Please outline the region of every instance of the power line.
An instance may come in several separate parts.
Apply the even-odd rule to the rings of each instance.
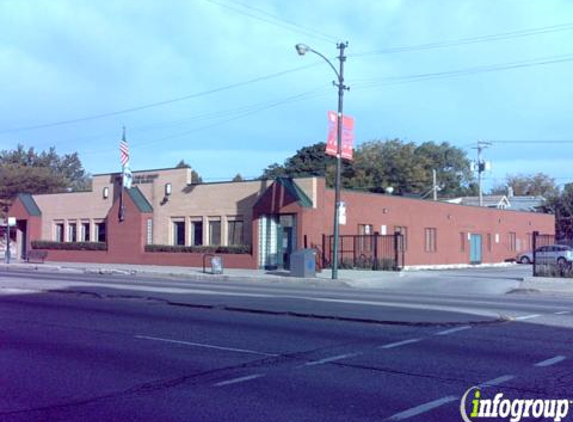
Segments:
[[[349,57],[362,57],[414,51],[421,51],[462,45],[482,43],[517,38],[526,37],[544,34],[573,30],[573,23],[564,23],[564,24],[549,26],[507,32],[459,39],[441,42],[437,42],[398,47],[394,47],[349,55]]]
[[[36,125],[0,130],[0,134],[19,132],[60,126],[94,120],[120,115],[152,108],[163,106],[174,103],[180,102],[205,96],[240,87],[275,78],[316,66],[320,62],[316,62],[303,66],[275,73],[254,78],[249,80],[231,84],[208,90],[179,97],[161,101],[109,112],[77,118]]]
[[[249,9],[261,14],[285,23],[294,27],[299,28],[303,31],[307,33],[312,33],[316,34],[320,37],[322,37],[324,41],[335,42],[339,40],[337,38],[329,34],[304,26],[298,24],[294,22],[284,19],[279,16],[270,13],[266,11],[239,1],[233,1],[231,2],[237,4],[247,9]]]
[[[275,16],[267,12],[264,12],[259,9],[236,2],[234,3],[255,11],[260,14],[272,17],[269,19],[249,12],[222,2],[214,0],[204,0],[206,1],[232,11],[252,18],[264,22],[280,27],[289,31],[303,34],[316,39],[329,42],[336,42],[335,38],[325,34],[323,34],[314,30],[306,28],[300,25],[289,22],[281,18]]]
[[[573,144],[573,140],[491,140],[490,142],[498,144]]]
[[[373,79],[354,80],[352,83],[354,89],[362,89],[406,83],[411,82],[422,81],[434,79],[440,79],[481,73],[502,71],[514,69],[532,67],[553,64],[569,62],[573,61],[573,54],[567,54],[565,55],[553,56],[494,65],[489,65],[479,66],[449,71],[418,74],[400,77],[393,77],[383,78],[379,80]]]
[[[181,137],[210,128],[218,127],[222,125],[242,118],[251,115],[271,109],[282,105],[307,99],[319,97],[325,95],[322,89],[316,89],[291,96],[283,99],[240,108],[232,112],[227,113],[230,117],[225,118],[216,122],[194,128],[148,141],[133,143],[130,145],[137,147],[152,145],[168,140]],[[100,153],[111,151],[116,149],[116,147],[102,149],[86,151],[82,152],[91,154]],[[223,113],[220,117],[225,117]],[[212,117],[208,117],[207,120]]]

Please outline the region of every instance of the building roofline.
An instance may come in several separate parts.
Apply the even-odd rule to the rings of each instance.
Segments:
[[[187,169],[192,170],[192,168],[190,167],[173,167],[169,168],[159,168],[155,169],[137,170],[132,170],[132,174],[135,173],[145,173],[163,171],[174,170]],[[93,177],[100,176],[108,176],[120,174],[122,173],[121,171],[117,171],[115,172],[110,172],[94,174]]]
[[[506,212],[515,213],[523,213],[539,215],[541,214],[551,216],[554,214],[540,212],[527,211],[521,210],[503,209],[486,207],[484,206],[480,207],[479,205],[467,205],[455,203],[440,201],[442,200],[435,201],[427,199],[415,198],[397,195],[390,195],[382,193],[363,191],[344,188],[340,191],[349,193],[358,194],[370,195],[389,198],[393,198],[401,200],[441,204],[445,206],[458,207],[475,208],[482,209],[490,211]],[[327,185],[326,189],[334,192],[334,188],[328,187]]]

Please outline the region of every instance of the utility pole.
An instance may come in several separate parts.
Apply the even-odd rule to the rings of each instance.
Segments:
[[[491,142],[482,141],[478,141],[476,149],[477,149],[477,157],[476,166],[478,174],[479,198],[479,207],[483,206],[483,201],[482,180],[482,173],[489,169],[489,162],[483,161],[481,157],[482,151],[492,145]]]
[[[344,84],[344,64],[346,60],[345,50],[348,46],[348,42],[341,42],[337,44],[339,65],[338,70],[329,59],[321,53],[304,44],[297,44],[295,47],[299,55],[304,55],[309,51],[321,57],[332,69],[336,75],[337,80],[332,83],[338,88],[338,99],[337,144],[336,165],[335,196],[333,226],[332,266],[332,279],[338,279],[339,231],[341,203],[341,166],[342,142],[343,120],[343,108],[344,92],[350,88]]]
[[[6,216],[6,221],[5,219],[6,225],[6,233],[5,231],[6,237],[6,241],[5,258],[6,264],[10,264],[11,253],[10,248],[10,229],[9,218],[7,214]]]
[[[437,201],[437,193],[438,189],[437,182],[437,173],[435,169],[432,170],[433,182],[433,200],[436,201]]]

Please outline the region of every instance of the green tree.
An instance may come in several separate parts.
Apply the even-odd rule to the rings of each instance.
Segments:
[[[464,151],[446,142],[439,144],[432,142],[427,142],[417,145],[412,142],[404,142],[398,139],[383,141],[379,140],[363,143],[356,149],[352,175],[346,175],[344,182],[345,186],[377,192],[382,192],[388,187],[392,187],[396,193],[424,195],[429,193],[433,187],[433,170],[437,171],[437,183],[440,188],[440,196],[450,196],[468,195],[474,190],[472,173],[470,169],[470,162]]]
[[[203,180],[199,173],[192,169],[191,172],[191,177],[192,183],[201,183],[204,181]],[[175,167],[176,168],[191,168],[191,166],[182,159],[179,162]]]
[[[522,174],[506,175],[505,181],[503,184],[494,186],[490,192],[494,194],[507,194],[510,187],[513,191],[513,194],[519,196],[542,196],[548,199],[559,195],[559,188],[556,183],[555,179],[544,173],[539,173],[530,175]]]
[[[309,146],[304,147],[297,151],[295,155],[285,160],[284,164],[273,163],[264,170],[261,178],[266,179],[272,179],[278,177],[303,177],[318,176],[326,178],[326,183],[329,187],[334,185],[336,166],[336,158],[325,153],[326,145],[323,141]],[[349,174],[353,164],[343,159],[342,166],[342,175]]]
[[[52,146],[48,151],[36,152],[33,147],[27,149],[22,145],[18,145],[15,150],[4,150],[0,152],[0,202],[2,206],[2,212],[6,211],[14,197],[19,193],[52,193],[56,192],[89,190],[91,186],[91,178],[84,169],[77,153],[68,154],[60,156]]]
[[[393,187],[395,192],[403,194],[423,194],[432,188],[432,170],[436,169],[438,173],[438,184],[442,187],[440,196],[466,195],[474,190],[473,180],[469,161],[464,151],[445,142],[440,144],[429,142],[418,145],[412,142],[406,143],[398,139],[384,141],[376,140],[364,143],[356,148],[353,161],[342,160],[341,185],[347,188],[377,192],[382,192],[388,187]],[[325,143],[318,143],[299,150],[282,164],[275,163],[267,167],[263,173],[263,178],[272,178],[280,176],[294,177],[315,176],[326,176],[327,185],[332,186],[335,178],[336,159],[325,154]]]
[[[355,150],[353,168],[350,177],[345,177],[342,185],[347,187],[375,192],[382,192],[388,187],[392,187],[396,193],[402,194],[407,193],[422,193],[428,185],[428,177],[425,173],[425,160],[421,157],[415,157],[416,146],[413,142],[405,143],[397,139],[384,141],[370,141],[362,144]]]
[[[426,186],[432,186],[432,171],[436,169],[437,175],[437,183],[440,189],[439,195],[443,197],[449,197],[469,195],[477,193],[474,188],[474,177],[470,167],[470,161],[466,155],[465,151],[446,142],[439,143],[429,142],[425,142],[418,146],[415,151],[416,156],[423,158],[424,175]],[[426,180],[429,176],[430,180]]]
[[[556,223],[555,232],[558,239],[573,239],[573,182],[565,185],[563,189],[559,194],[548,199],[545,211],[555,214]]]
[[[237,182],[244,181],[244,180],[240,173],[237,173],[232,180],[233,182]]]
[[[325,155],[325,149],[326,145],[323,141],[303,148],[297,151],[295,155],[285,160],[283,165],[276,163],[269,165],[263,172],[262,178],[268,179],[278,177],[295,177],[318,176],[326,176],[327,166],[331,165],[335,165],[335,158]]]

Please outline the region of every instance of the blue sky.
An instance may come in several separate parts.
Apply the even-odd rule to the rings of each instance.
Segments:
[[[566,0],[356,0],[291,0],[126,0],[104,1],[82,0],[0,0],[0,86],[2,109],[0,116],[0,149],[12,149],[19,143],[42,150],[54,145],[60,153],[78,151],[86,169],[93,174],[116,171],[120,169],[118,145],[122,126],[126,125],[133,170],[172,167],[183,158],[208,181],[228,180],[238,173],[247,178],[257,177],[268,164],[283,161],[303,146],[326,140],[326,111],[336,108],[336,90],[332,85],[333,71],[315,55],[298,56],[293,46],[301,41],[335,60],[337,41],[349,41],[346,78],[351,88],[345,98],[345,111],[356,119],[356,142],[395,137],[414,142],[446,141],[463,148],[474,158],[476,151],[470,148],[479,140],[494,141],[484,155],[493,165],[486,177],[489,185],[502,182],[506,174],[545,172],[562,184],[572,181],[570,157],[573,143],[550,143],[556,140],[572,141],[573,2]],[[537,141],[533,143],[496,141]]]

